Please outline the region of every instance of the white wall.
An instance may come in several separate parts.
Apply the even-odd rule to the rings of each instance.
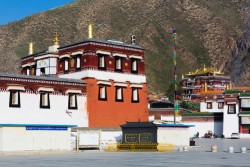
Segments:
[[[0,92],[1,105],[0,106],[0,124],[25,124],[24,126],[28,124],[35,124],[58,125],[76,125],[80,127],[88,127],[88,117],[86,109],[86,95],[77,96],[78,110],[68,110],[68,95],[62,95],[50,94],[50,109],[44,109],[40,108],[40,93],[34,94],[22,92],[21,91],[20,96],[21,108],[15,108],[9,107],[9,98],[10,94],[9,91]],[[72,113],[66,113],[66,110],[70,112]]]
[[[160,144],[173,144],[177,146],[184,145],[190,146],[189,145],[189,128],[165,127],[158,127],[157,134],[157,142]]]
[[[0,138],[2,138],[2,142],[0,139],[0,151],[13,151],[34,150],[71,150],[70,129],[69,127],[68,130],[63,131],[49,130],[28,130],[27,131],[25,127],[2,127],[0,133]]]
[[[228,114],[228,105],[225,105],[224,107],[223,124],[223,134],[224,134],[226,138],[231,136],[232,133],[239,133],[239,115],[238,117],[239,111],[239,106],[240,105],[236,104],[236,113],[234,114]]]
[[[171,116],[167,116],[161,115],[161,120],[164,121],[170,122],[174,122],[174,117],[172,114]],[[182,117],[180,116],[176,116],[176,121],[179,122],[181,121]]]
[[[105,149],[106,148],[108,144],[113,143],[117,143],[122,141],[122,131],[112,130],[93,130],[89,129],[91,130],[83,130],[78,132],[79,140],[79,147],[82,148],[87,148],[93,146],[97,146],[101,149]]]
[[[76,72],[68,74],[63,74],[58,76],[61,78],[65,78],[80,79],[88,77],[94,78],[98,80],[103,80],[107,81],[114,80],[114,82],[127,82],[140,84],[142,83],[146,83],[146,76],[144,75],[140,75],[121,73],[117,73],[106,71],[100,71],[92,69],[88,69],[90,70],[79,71],[81,72]]]
[[[210,129],[212,132],[213,133],[219,136],[221,136],[223,133],[223,122],[185,122],[186,125],[194,125],[194,127],[190,127],[189,136],[190,137],[194,137],[194,136],[198,131],[199,133],[199,137],[204,137],[205,133],[207,133]]]
[[[200,112],[221,112],[221,113],[225,110],[222,108],[223,109],[218,109],[218,102],[214,101],[212,103],[212,109],[207,109],[207,102],[200,102]]]
[[[3,129],[4,128],[0,127],[0,150],[3,150]]]

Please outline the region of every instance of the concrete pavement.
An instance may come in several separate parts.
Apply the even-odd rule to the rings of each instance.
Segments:
[[[115,152],[93,151],[71,152],[47,153],[31,154],[15,154],[4,155],[0,156],[0,167],[17,167],[21,166],[30,167],[70,167],[74,166],[89,167],[125,167],[129,166],[158,167],[212,167],[216,166],[221,167],[249,167],[250,165],[249,156],[250,158],[250,139],[233,140],[225,139],[196,139],[196,144],[200,146],[190,148],[190,151],[186,152],[174,152],[170,153],[162,152]],[[215,143],[219,144],[218,145],[218,152],[214,153],[210,152],[211,144]],[[229,145],[234,145],[236,153],[231,154],[227,152],[227,146],[231,146]],[[247,153],[243,154],[238,151],[243,144],[247,149]]]

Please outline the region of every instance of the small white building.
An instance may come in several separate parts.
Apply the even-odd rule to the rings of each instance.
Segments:
[[[1,101],[0,110],[0,151],[12,151],[35,150],[71,150],[70,139],[71,127],[77,127],[75,126],[88,127],[88,118],[85,104],[86,102],[86,97],[85,90],[86,84],[81,80],[73,80],[41,76],[34,76],[11,74],[0,74],[0,97]]]

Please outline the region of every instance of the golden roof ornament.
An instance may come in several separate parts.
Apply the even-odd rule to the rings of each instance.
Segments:
[[[217,71],[211,67],[206,67],[204,63],[203,68],[197,69],[197,70],[193,72],[190,72],[187,74],[184,75],[195,77],[193,76],[206,75],[215,75],[213,76],[219,75],[223,75],[220,70],[218,71]]]
[[[55,32],[54,38],[53,43],[54,41],[54,45],[59,45],[60,39],[59,41],[59,36],[58,32]]]
[[[206,68],[204,63],[204,67],[203,70],[206,71]]]
[[[88,26],[88,38],[93,38],[93,26],[94,25],[90,24]]]
[[[33,54],[34,52],[34,42],[30,41],[32,42],[27,43],[29,44],[29,55]]]

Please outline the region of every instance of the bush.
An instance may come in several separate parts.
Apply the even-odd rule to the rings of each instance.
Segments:
[[[199,111],[200,109],[200,103],[198,102],[182,101],[180,104],[180,108],[181,107],[188,110],[192,110]]]

